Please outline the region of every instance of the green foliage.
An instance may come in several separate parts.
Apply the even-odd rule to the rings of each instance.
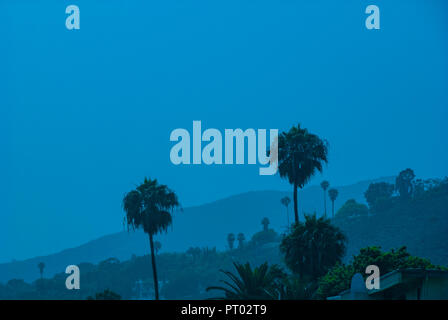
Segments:
[[[346,201],[346,203],[336,212],[336,217],[340,218],[344,218],[360,216],[364,216],[368,214],[368,209],[366,205],[358,203],[354,199],[350,199]]]
[[[382,252],[381,248],[373,246],[361,249],[359,254],[353,257],[353,261],[347,265],[339,264],[334,267],[325,275],[321,278],[317,292],[317,297],[322,299],[339,294],[342,291],[349,289],[351,280],[355,273],[359,273],[365,276],[365,270],[368,265],[377,265],[381,271],[382,275],[395,270],[410,268],[429,269],[434,269],[445,270],[446,268],[434,265],[427,259],[412,256],[407,252],[406,247],[402,247],[397,250],[393,249],[387,252]]]
[[[336,227],[331,224],[329,220],[322,217],[317,219],[315,215],[305,215],[305,222],[295,224],[290,234],[284,237],[281,244],[280,249],[284,255],[286,264],[290,270],[302,277],[308,277],[311,279],[316,279],[324,274],[337,263],[340,262],[344,254],[346,246],[346,238],[342,232]]]
[[[276,293],[279,300],[309,300],[313,298],[316,290],[316,281],[308,281],[298,276],[294,275],[290,275],[283,278],[279,285],[277,286]]]

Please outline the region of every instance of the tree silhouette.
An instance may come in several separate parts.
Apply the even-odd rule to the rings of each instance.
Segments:
[[[172,223],[172,213],[179,205],[177,195],[166,186],[158,184],[156,179],[153,180],[145,178],[144,182],[135,189],[126,194],[123,200],[123,208],[126,214],[126,220],[128,227],[130,226],[134,229],[141,227],[149,236],[155,295],[155,299],[159,300],[159,295],[154,243],[153,236],[161,232],[166,232],[168,228]]]
[[[224,292],[224,297],[217,298],[215,299],[232,300],[263,300],[272,299],[278,295],[275,292],[277,286],[277,282],[281,280],[285,275],[278,266],[274,265],[270,267],[265,263],[252,269],[249,263],[244,264],[232,263],[237,271],[237,275],[229,271],[219,270],[228,277],[230,281],[224,280],[220,280],[228,287],[215,286],[206,288],[207,291],[214,290],[219,290]]]
[[[326,218],[327,214],[326,201],[327,195],[326,190],[328,189],[329,185],[330,185],[328,181],[324,180],[325,181],[322,181],[320,185],[323,190],[324,200],[324,215]]]
[[[41,279],[43,279],[43,275],[45,267],[45,263],[41,262],[37,265],[39,270]]]
[[[94,297],[90,296],[87,297],[87,300],[121,300],[121,296],[118,294],[110,290],[111,289],[107,289],[102,292],[96,293]]]
[[[196,259],[200,256],[201,252],[201,249],[198,247],[191,247],[185,252],[188,254],[192,256],[194,258],[192,259]]]
[[[367,265],[374,265],[378,266],[382,274],[386,274],[395,270],[406,269],[420,269],[445,270],[445,267],[432,264],[428,259],[410,255],[407,251],[406,247],[402,247],[385,252],[381,250],[381,247],[372,246],[370,247],[362,248],[357,255],[353,255],[350,264],[340,264],[331,269],[328,273],[321,278],[319,282],[319,288],[316,295],[317,299],[322,299],[339,294],[342,291],[349,289],[352,277],[357,273],[367,276],[365,272]]]
[[[234,248],[235,236],[233,233],[229,233],[227,237],[228,245],[230,250],[232,250]]]
[[[340,262],[345,252],[346,237],[339,229],[331,224],[329,220],[322,217],[318,218],[314,215],[305,215],[305,222],[295,224],[291,233],[283,238],[280,248],[285,257],[285,264],[295,273],[303,278],[307,278],[314,280],[323,275],[338,262]]]
[[[266,232],[268,231],[268,227],[270,223],[269,219],[266,217],[262,219],[261,223],[263,226],[263,231]]]
[[[291,201],[291,199],[287,196],[284,197],[280,200],[283,206],[284,205],[286,207],[287,217],[287,228],[289,231],[289,224],[290,226],[289,219],[289,205]]]
[[[245,237],[243,233],[239,233],[237,237],[238,243],[238,248],[242,248],[244,245]]]
[[[401,197],[404,198],[409,198],[412,196],[413,190],[413,184],[415,176],[413,170],[408,168],[408,169],[401,171],[398,176],[397,175],[395,186],[396,184],[396,189]]]
[[[329,197],[332,202],[332,216],[334,219],[334,203],[339,194],[337,189],[333,188],[328,191]]]
[[[357,203],[355,199],[350,199],[346,201],[344,205],[342,205],[336,213],[336,217],[342,218],[341,217],[345,218],[359,216],[366,216],[368,213],[368,209],[366,205],[365,204]]]
[[[383,202],[388,200],[391,198],[394,191],[394,185],[384,182],[380,182],[378,183],[371,183],[368,188],[364,194],[366,200],[369,206],[372,210],[375,210],[379,202]]]
[[[281,177],[288,179],[289,183],[293,185],[294,195],[293,194],[295,222],[299,222],[298,203],[298,188],[303,188],[304,186],[317,171],[322,172],[323,168],[323,164],[328,162],[327,153],[328,155],[328,142],[319,138],[318,136],[308,132],[308,130],[303,128],[299,125],[293,126],[289,132],[283,132],[278,139],[278,150],[279,172]]]

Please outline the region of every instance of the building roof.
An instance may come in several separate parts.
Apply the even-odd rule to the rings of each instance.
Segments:
[[[365,289],[365,291],[369,296],[373,296],[376,294],[403,284],[410,284],[416,281],[427,278],[448,278],[448,271],[443,270],[431,269],[413,269],[409,268],[407,269],[403,269],[395,270],[384,275],[380,277],[380,289],[375,289],[369,290]],[[352,287],[339,293],[339,295],[326,298],[329,300],[338,300],[345,296],[349,295],[352,291]]]
[[[368,290],[368,294],[371,295],[378,293],[403,283],[407,283],[419,279],[423,279],[427,277],[448,277],[448,271],[432,269],[407,269],[395,270],[384,275],[380,277],[380,282],[381,284],[380,289],[376,289]]]

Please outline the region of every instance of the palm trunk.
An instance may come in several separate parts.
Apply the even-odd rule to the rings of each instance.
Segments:
[[[332,200],[332,216],[334,219],[334,200]]]
[[[327,217],[326,206],[326,190],[324,190],[324,214],[325,218]]]
[[[298,204],[298,197],[297,193],[298,191],[298,187],[296,183],[294,183],[294,193],[293,198],[294,202],[294,206],[295,222],[298,223],[299,221]]]
[[[149,234],[150,245],[151,253],[151,257],[153,273],[153,277],[155,294],[155,300],[159,300],[158,282],[156,265],[154,249],[153,237],[152,234]]]

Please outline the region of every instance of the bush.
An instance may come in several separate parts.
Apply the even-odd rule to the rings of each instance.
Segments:
[[[351,200],[347,200],[345,204],[337,211],[336,216],[336,217],[345,218],[359,216],[364,216],[368,214],[368,209],[366,205],[358,203],[353,199],[349,199]]]

